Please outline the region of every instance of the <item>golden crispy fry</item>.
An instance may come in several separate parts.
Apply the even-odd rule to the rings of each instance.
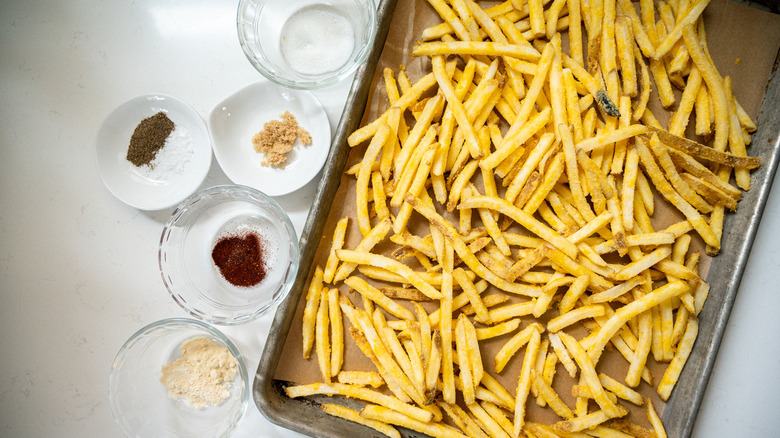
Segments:
[[[675,206],[679,211],[685,215],[688,220],[694,227],[702,238],[707,244],[717,248],[720,248],[720,242],[710,226],[693,207],[678,194],[664,177],[644,141],[640,139],[636,144],[637,150],[640,156],[640,161],[649,174],[654,184],[661,194]]]
[[[372,371],[340,371],[336,377],[338,382],[346,385],[369,386],[375,388],[379,388],[385,383],[381,376],[377,373]]]
[[[655,409],[651,400],[648,397],[646,400],[648,418],[653,427],[655,434],[656,438],[666,438],[667,435],[665,430],[661,419],[658,415]]]
[[[656,306],[667,299],[681,295],[691,290],[688,284],[681,281],[674,281],[658,288],[638,299],[622,307],[615,312],[600,329],[595,336],[591,345],[587,351],[592,361],[600,356],[602,351],[611,338],[626,322],[644,311]]]
[[[390,218],[379,222],[368,234],[364,236],[363,240],[359,243],[355,249],[357,251],[370,251],[377,243],[383,239],[391,227],[391,223]],[[358,265],[354,263],[344,263],[339,266],[333,279],[334,283],[342,281],[350,275]],[[338,250],[335,251],[337,254]]]
[[[573,324],[580,320],[604,315],[605,311],[603,305],[590,305],[577,308],[550,320],[547,324],[547,330],[551,333],[557,332],[568,326]]]
[[[320,302],[316,318],[315,345],[320,371],[324,382],[330,383],[332,374],[331,371],[331,359],[330,336],[329,330],[330,326],[329,313],[329,292],[327,288],[323,288],[320,293]]]
[[[340,301],[338,289],[334,288],[329,290],[328,302],[329,308],[329,314],[331,337],[331,356],[330,373],[332,377],[336,377],[340,373],[343,362],[344,341],[343,324],[343,320],[339,302]]]
[[[315,337],[316,317],[318,313],[318,309],[320,304],[323,278],[323,272],[321,268],[317,266],[309,285],[306,297],[306,304],[304,309],[302,333],[303,343],[303,355],[304,359],[308,359],[312,348],[314,344]]]
[[[578,249],[573,243],[557,234],[552,230],[523,211],[504,201],[499,198],[491,198],[483,196],[477,196],[462,202],[459,208],[486,208],[497,211],[510,217],[534,234],[544,239],[570,257],[574,257],[578,254]]]
[[[668,400],[669,397],[692,350],[694,342],[698,333],[698,322],[696,318],[690,318],[686,329],[677,351],[659,383],[657,391],[663,400]]]
[[[471,438],[487,438],[488,436],[482,430],[475,420],[459,406],[456,404],[451,404],[441,401],[440,400],[437,404],[449,417],[456,426],[467,434]]]
[[[407,266],[390,258],[375,254],[365,252],[348,250],[338,250],[336,253],[340,260],[358,265],[365,264],[382,268],[388,269],[399,274],[416,288],[429,297],[435,299],[439,299],[442,297],[441,293],[428,283],[418,274]]]
[[[520,318],[514,318],[489,327],[476,328],[477,340],[484,340],[500,336],[512,332],[518,328],[520,324]]]
[[[353,276],[350,276],[343,282],[347,285],[364,296],[383,308],[389,313],[401,319],[410,320],[415,320],[414,314],[410,311],[389,298],[361,278]]]
[[[365,418],[378,421],[382,421],[433,436],[451,438],[468,438],[467,436],[458,432],[454,429],[441,423],[435,423],[421,420],[387,407],[375,405],[367,405],[360,411],[360,415]]]
[[[494,364],[495,362],[494,371],[499,374],[516,352],[530,341],[533,335],[533,332],[538,332],[544,329],[537,323],[532,323],[524,329],[516,334],[508,341],[504,345],[495,356]]]
[[[530,337],[523,360],[523,362],[518,381],[515,399],[515,407],[513,425],[514,423],[514,434],[519,435],[525,422],[525,418],[526,410],[525,406],[532,382],[531,377],[531,372],[539,350],[540,342],[540,330],[533,326],[528,327],[534,327],[531,331]]]
[[[433,416],[430,412],[418,407],[404,403],[393,397],[385,395],[377,391],[360,386],[345,385],[338,383],[327,384],[317,383],[312,384],[292,386],[285,388],[285,392],[289,397],[294,398],[318,394],[329,395],[335,395],[337,394],[366,401],[380,405],[409,416],[423,422],[427,422],[431,420]]]
[[[354,410],[341,405],[330,403],[323,403],[321,406],[323,412],[327,414],[360,424],[372,428],[389,437],[394,438],[401,438],[400,433],[393,427],[388,424],[381,421],[371,420],[361,417],[359,413]]]
[[[349,216],[345,216],[339,220],[335,228],[332,241],[331,250],[329,254],[323,274],[323,281],[327,283],[332,283],[335,275],[338,263],[338,259],[335,254],[335,251],[343,247],[346,230],[349,220]]]
[[[608,398],[604,389],[596,373],[594,365],[587,353],[577,340],[564,332],[557,333],[561,340],[578,365],[579,369],[595,400],[598,404],[610,418],[614,418],[623,416],[621,409]]]

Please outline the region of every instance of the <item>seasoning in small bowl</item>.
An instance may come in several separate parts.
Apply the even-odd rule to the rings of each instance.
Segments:
[[[299,261],[298,239],[289,217],[275,201],[258,190],[238,185],[225,185],[207,188],[189,197],[178,206],[164,227],[160,242],[158,257],[162,279],[173,299],[192,316],[212,324],[232,325],[248,322],[260,316],[286,296],[297,273]]]
[[[140,436],[191,437],[195,436],[228,437],[233,433],[245,413],[249,397],[249,382],[247,370],[242,356],[232,341],[214,327],[197,320],[185,318],[169,318],[152,323],[139,330],[127,340],[116,355],[109,374],[108,398],[115,421],[127,436]]]
[[[117,107],[105,120],[98,133],[95,149],[99,176],[110,192],[126,204],[142,210],[158,210],[174,206],[193,193],[202,183],[210,168],[212,153],[210,136],[205,122],[193,108],[179,99],[161,94],[147,94],[132,99]]]

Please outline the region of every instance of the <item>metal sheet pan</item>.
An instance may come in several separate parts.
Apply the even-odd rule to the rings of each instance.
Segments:
[[[699,336],[678,383],[664,410],[663,419],[669,436],[680,437],[690,436],[728,319],[780,159],[780,77],[778,66],[780,58],[776,58],[757,121],[758,129],[754,134],[751,153],[760,158],[763,165],[753,173],[754,186],[744,197],[736,214],[726,215],[722,242],[722,254],[712,260],[707,280],[711,285],[711,292],[701,314]],[[379,27],[375,45],[367,61],[357,72],[345,108],[334,137],[333,146],[301,238],[301,267],[290,295],[278,308],[254,379],[253,396],[256,406],[268,419],[276,424],[311,436],[324,437],[365,436],[381,436],[377,431],[321,413],[319,402],[327,397],[314,397],[307,399],[290,399],[282,392],[286,383],[274,379],[284,345],[309,273],[306,267],[311,267],[329,211],[339,185],[349,151],[345,139],[360,123],[367,101],[369,90],[395,8],[396,0],[383,0],[379,6]],[[415,433],[402,429],[406,436],[420,436]]]

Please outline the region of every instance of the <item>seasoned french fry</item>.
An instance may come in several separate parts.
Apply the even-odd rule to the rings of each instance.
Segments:
[[[467,436],[458,432],[454,429],[441,423],[435,423],[421,420],[407,415],[390,408],[378,405],[367,405],[360,411],[360,415],[365,418],[378,421],[384,421],[391,424],[403,427],[433,436],[452,438],[468,438]]]
[[[323,272],[321,268],[317,266],[309,285],[306,298],[306,304],[304,309],[302,333],[303,343],[303,355],[304,359],[308,359],[314,344],[315,336],[316,319],[321,298],[321,291],[323,287]]]
[[[348,263],[361,264],[365,264],[382,268],[388,269],[399,274],[416,288],[429,297],[435,299],[439,299],[442,297],[441,293],[428,283],[414,271],[407,266],[390,258],[375,254],[365,252],[348,250],[337,250],[336,253],[340,260]]]
[[[316,320],[315,345],[320,371],[324,382],[331,383],[331,346],[329,327],[330,329],[329,310],[329,289],[323,288],[320,293],[320,302],[318,309]]]
[[[690,318],[685,332],[672,361],[667,368],[658,386],[658,393],[665,402],[668,399],[692,350],[694,342],[698,333],[698,322],[696,318]]]
[[[538,353],[541,340],[539,329],[532,328],[530,337],[523,360],[523,362],[518,381],[515,399],[515,407],[513,425],[514,423],[514,434],[519,435],[525,422],[526,408],[525,406],[532,382],[532,378],[531,374],[536,357]]]
[[[339,289],[333,288],[328,291],[328,298],[331,342],[331,358],[330,371],[331,377],[336,377],[340,373],[343,362],[344,341],[343,324],[343,320],[339,304]]]
[[[363,386],[370,386],[374,388],[378,388],[384,385],[384,381],[378,373],[371,371],[340,371],[337,376],[337,381],[341,384]]]
[[[384,422],[375,420],[371,420],[361,417],[359,412],[344,406],[332,403],[323,403],[321,406],[323,412],[327,414],[360,424],[372,428],[385,435],[392,438],[401,438],[400,434],[395,428]]]

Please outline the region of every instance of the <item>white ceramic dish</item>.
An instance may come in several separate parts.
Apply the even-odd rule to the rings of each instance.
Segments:
[[[212,158],[210,138],[206,124],[196,110],[181,100],[164,94],[146,94],[134,98],[117,107],[104,121],[98,133],[96,144],[96,156],[98,172],[104,184],[113,195],[128,205],[143,210],[159,210],[174,206],[196,191],[205,178],[210,168]],[[164,112],[178,128],[184,128],[187,135],[191,140],[192,154],[179,171],[153,176],[142,168],[134,166],[126,157],[131,137],[135,129],[142,120],[159,112]]]
[[[216,105],[209,114],[208,122],[216,158],[225,173],[232,182],[254,188],[270,196],[279,196],[291,193],[303,186],[316,176],[326,161],[331,143],[330,125],[324,109],[314,95],[307,91],[285,88],[267,80],[263,80],[251,84],[239,90]],[[300,126],[311,134],[312,144],[304,147],[298,141],[288,156],[285,168],[263,166],[264,155],[254,150],[251,138],[261,130],[266,122],[280,119],[284,111],[289,111],[295,118]]]

